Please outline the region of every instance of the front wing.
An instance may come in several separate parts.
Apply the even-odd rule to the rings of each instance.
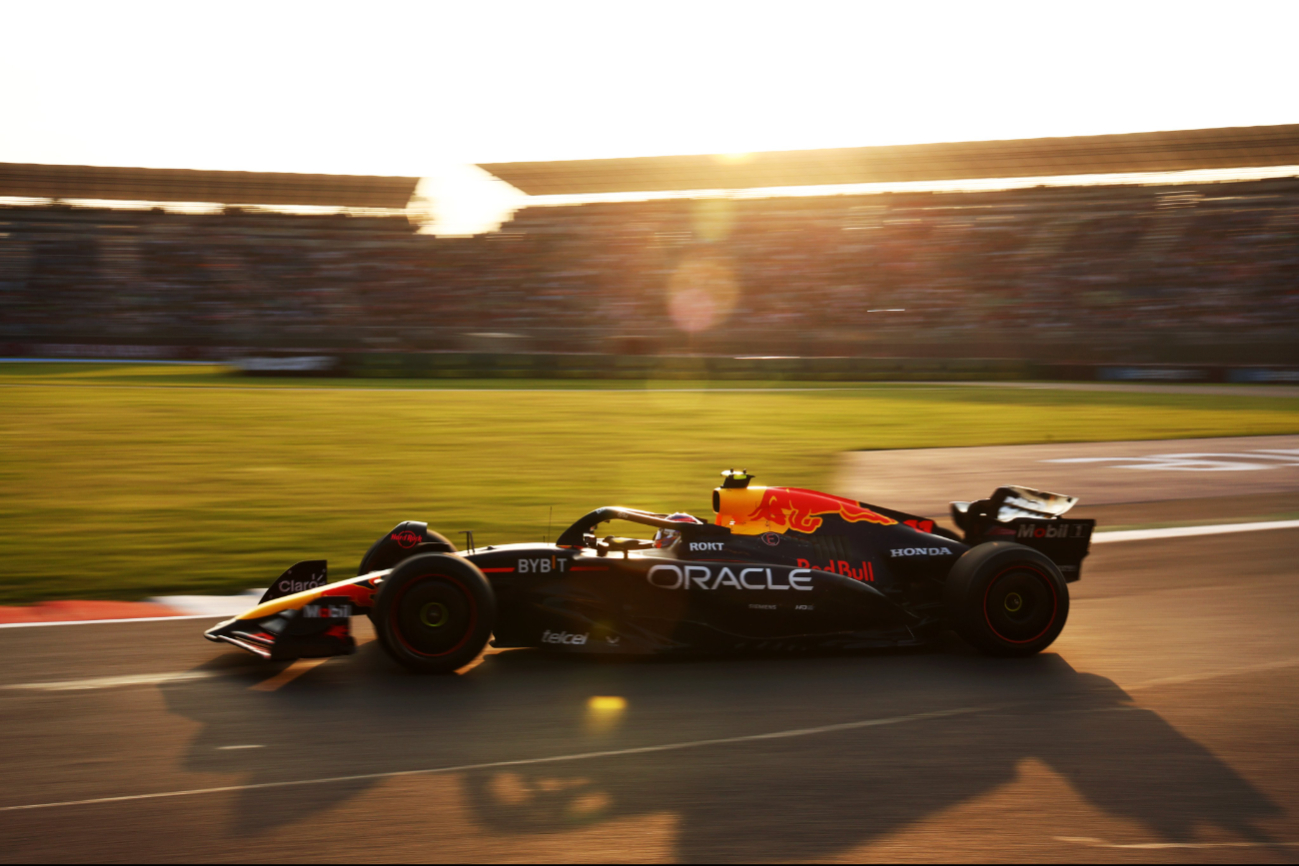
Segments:
[[[381,571],[276,597],[270,591],[264,601],[243,614],[220,623],[205,632],[206,639],[230,644],[269,660],[326,657],[355,652],[355,642],[350,633],[350,619],[353,614],[369,612],[379,584],[388,571]]]

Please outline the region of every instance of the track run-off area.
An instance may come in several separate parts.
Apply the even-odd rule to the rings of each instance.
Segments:
[[[837,492],[909,507],[989,493],[999,483],[1031,484],[1085,496],[1077,512],[1126,535],[1095,545],[1075,585],[1069,625],[1047,654],[1024,660],[983,659],[955,640],[934,650],[809,657],[594,662],[524,650],[490,654],[457,677],[421,678],[396,670],[358,622],[359,651],[354,657],[268,665],[201,640],[205,619],[0,628],[7,663],[0,674],[7,786],[0,793],[0,860],[106,860],[920,860],[1293,861],[1299,859],[1299,597],[1297,566],[1299,498],[1299,437],[1236,439],[875,452],[844,455]],[[1246,531],[1170,536],[1147,530],[1233,523]]]

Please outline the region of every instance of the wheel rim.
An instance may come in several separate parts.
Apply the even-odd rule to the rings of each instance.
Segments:
[[[434,657],[447,655],[461,648],[472,634],[477,621],[477,604],[464,585],[454,578],[443,575],[428,575],[415,578],[402,587],[390,609],[389,618],[393,633],[404,648],[419,656]]]
[[[1010,644],[1025,644],[1034,642],[1044,636],[1055,622],[1059,607],[1055,588],[1048,575],[1036,566],[1020,563],[1001,571],[989,582],[984,601],[984,612],[989,627],[998,638]]]
[[[428,602],[421,608],[420,615],[421,625],[428,628],[439,628],[447,624],[449,620],[449,612],[446,606],[439,602]]]

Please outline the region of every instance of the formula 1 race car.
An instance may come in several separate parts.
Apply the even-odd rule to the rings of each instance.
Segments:
[[[256,607],[207,631],[205,636],[274,660],[353,653],[350,617],[368,613],[383,648],[399,663],[417,672],[450,673],[473,661],[486,645],[604,654],[715,653],[912,646],[928,643],[950,628],[984,653],[1006,656],[1030,655],[1050,646],[1065,624],[1070,604],[1067,583],[1078,579],[1095,521],[1063,519],[1077,499],[1021,487],[1001,487],[987,500],[952,503],[952,516],[963,537],[925,518],[805,489],[753,486],[747,472],[728,470],[713,494],[714,523],[620,507],[593,509],[561,533],[555,542],[496,545],[462,551],[422,522],[403,522],[379,539],[363,557],[356,577],[330,583],[325,561],[299,562],[274,582]],[[602,534],[596,528],[616,520],[656,533],[653,539]]]

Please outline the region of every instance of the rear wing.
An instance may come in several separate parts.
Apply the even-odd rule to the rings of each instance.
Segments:
[[[1087,556],[1095,521],[1088,519],[1068,519],[1062,518],[1079,500],[1075,497],[1018,486],[998,487],[991,497],[973,502],[951,502],[951,512],[954,522],[964,533],[964,541],[971,546],[990,541],[1012,541],[1038,550],[1052,559],[1068,582],[1079,580],[1082,560]]]

